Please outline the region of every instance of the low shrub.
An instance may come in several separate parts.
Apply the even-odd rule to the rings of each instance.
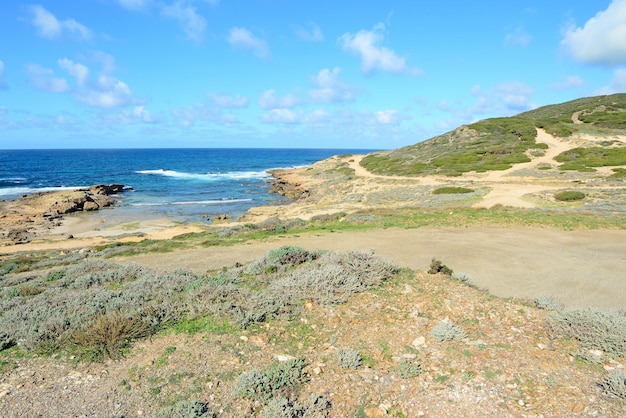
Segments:
[[[445,265],[440,261],[434,258],[433,258],[431,262],[430,267],[428,271],[429,274],[436,274],[441,273],[445,275],[451,276],[453,274],[453,270],[448,267]]]
[[[233,390],[235,395],[258,400],[267,401],[277,395],[282,395],[287,397],[297,390],[300,385],[308,381],[309,377],[303,370],[307,363],[302,359],[291,359],[281,363],[274,363],[269,368],[264,371],[253,370],[241,374],[235,383]]]
[[[626,357],[626,315],[618,313],[614,314],[601,311],[593,308],[587,309],[574,309],[551,312],[546,318],[548,331],[551,335],[568,337],[576,340],[586,349],[598,349],[610,355],[617,357]]]
[[[19,268],[19,265],[15,263],[8,263],[1,266],[0,267],[0,276],[3,276]]]
[[[538,296],[534,301],[535,306],[539,309],[553,310],[557,310],[562,308],[561,304],[552,296]]]
[[[291,401],[285,397],[279,396],[271,399],[264,407],[260,414],[261,418],[322,418],[330,416],[331,402],[319,395],[312,394],[308,400],[303,403],[296,401]]]
[[[403,379],[407,379],[416,377],[422,373],[421,365],[418,361],[412,360],[404,360],[399,361],[396,368],[396,372],[399,377]]]
[[[577,191],[561,191],[563,192],[559,192],[554,195],[555,200],[560,201],[567,202],[581,200],[585,198],[586,197],[585,193]]]
[[[210,412],[209,404],[194,400],[183,400],[155,414],[155,418],[211,418],[216,416],[215,414]]]
[[[451,274],[451,279],[452,279],[459,282],[460,283],[468,285],[468,286],[472,286],[473,283],[471,278],[468,274],[460,272],[459,273],[453,272]]]
[[[111,358],[117,358],[121,356],[122,350],[128,346],[133,340],[147,335],[147,324],[139,319],[116,311],[111,313],[98,316],[96,319],[83,330],[73,334],[73,338],[78,345],[88,351],[93,358],[101,358],[106,355]]]
[[[336,357],[337,363],[341,368],[346,369],[358,369],[361,365],[363,360],[361,354],[357,351],[351,348],[341,348],[336,351]]]
[[[463,194],[470,193],[474,192],[474,190],[462,187],[441,187],[441,188],[434,189],[433,194],[437,195],[446,194]]]
[[[431,334],[436,341],[441,342],[455,340],[459,341],[466,337],[466,333],[459,327],[452,322],[448,320],[442,320],[432,329]]]
[[[626,371],[622,369],[614,369],[612,372],[605,376],[599,384],[600,387],[603,391],[607,395],[621,399],[626,399]]]

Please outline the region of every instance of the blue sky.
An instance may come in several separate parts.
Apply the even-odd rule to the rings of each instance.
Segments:
[[[479,119],[511,115],[540,106],[592,95],[626,92],[626,0],[573,1],[569,0],[488,1],[426,0],[383,1],[209,0],[43,0],[36,2],[3,0],[0,5],[0,149],[57,148],[235,147],[284,147],[390,149],[415,143]]]

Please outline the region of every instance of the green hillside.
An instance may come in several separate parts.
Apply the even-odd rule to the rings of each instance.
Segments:
[[[435,174],[440,175],[457,176],[470,171],[482,172],[508,169],[514,164],[530,161],[526,151],[539,152],[548,146],[536,142],[536,127],[542,128],[554,136],[567,137],[579,131],[597,135],[626,134],[626,94],[584,98],[560,104],[546,106],[511,117],[486,119],[457,129],[423,142],[394,150],[370,154],[362,160],[361,164],[370,171],[377,174],[409,176],[415,176]],[[556,160],[565,163],[562,169],[577,169],[588,171],[599,165],[626,165],[626,148],[608,148],[615,143],[608,141],[602,146],[580,152],[572,152]],[[573,122],[577,112],[578,123]]]

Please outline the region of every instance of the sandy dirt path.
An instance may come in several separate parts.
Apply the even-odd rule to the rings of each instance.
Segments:
[[[136,263],[159,269],[185,268],[198,273],[259,259],[269,250],[284,245],[296,245],[311,250],[375,250],[377,254],[402,266],[418,270],[427,270],[434,256],[456,271],[468,274],[478,287],[487,289],[493,294],[504,297],[512,296],[532,299],[545,295],[553,296],[568,307],[595,307],[607,309],[625,309],[626,303],[626,230],[587,230],[567,231],[545,228],[520,228],[467,227],[450,229],[424,228],[410,230],[392,229],[370,231],[332,232],[289,237],[277,237],[260,242],[243,243],[235,246],[194,249],[156,255],[144,255],[119,259],[119,261]]]

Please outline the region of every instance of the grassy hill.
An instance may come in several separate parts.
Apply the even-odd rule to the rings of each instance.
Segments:
[[[567,137],[579,132],[600,136],[626,135],[626,94],[584,98],[560,104],[546,106],[514,116],[488,119],[467,125],[420,143],[390,151],[374,153],[364,158],[361,164],[370,171],[377,174],[409,176],[432,175],[458,176],[469,171],[483,172],[508,169],[514,164],[530,161],[528,154],[547,148],[546,144],[536,142],[536,128],[543,128],[552,136]],[[576,149],[556,158],[564,164],[561,168],[588,171],[597,166],[626,164],[626,148],[614,146],[614,142],[609,140],[592,149],[583,151]]]

